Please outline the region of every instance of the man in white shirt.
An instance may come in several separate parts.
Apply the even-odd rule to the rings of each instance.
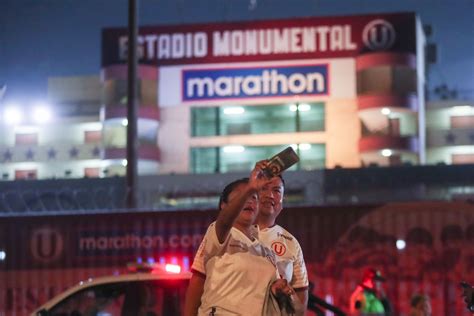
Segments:
[[[308,299],[308,278],[302,250],[296,238],[281,226],[275,224],[276,219],[283,209],[284,183],[282,176],[275,176],[259,192],[259,212],[257,220],[260,229],[259,234],[259,238],[263,244],[272,249],[276,255],[277,266],[281,277],[287,280],[289,284],[293,287],[301,303],[306,307]]]

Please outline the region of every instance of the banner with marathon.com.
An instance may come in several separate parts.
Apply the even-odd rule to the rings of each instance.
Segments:
[[[380,14],[338,17],[322,17],[225,23],[154,26],[140,27],[138,38],[138,54],[140,63],[159,66],[210,63],[219,63],[280,60],[353,57],[366,52],[385,51],[412,53],[416,52],[416,15],[412,13],[396,13],[394,14]],[[102,33],[102,67],[126,63],[127,55],[127,28],[105,28]]]
[[[199,245],[208,225],[215,216],[215,212],[168,212],[133,214],[133,220],[130,214],[74,216],[64,216],[29,218],[20,218],[8,219],[6,226],[0,222],[0,227],[5,235],[3,239],[4,245],[0,245],[0,249],[5,249],[6,257],[4,261],[0,261],[0,267],[4,266],[8,270],[44,268],[97,267],[112,265],[124,265],[138,259],[146,260],[150,258],[158,260],[160,256],[186,256],[190,259]]]
[[[379,268],[386,279],[385,289],[394,306],[395,315],[403,315],[402,311],[409,310],[410,297],[415,293],[422,292],[430,296],[433,308],[433,316],[448,316],[467,315],[467,310],[460,296],[460,280],[474,280],[474,205],[461,202],[415,202],[368,206],[285,208],[277,222],[288,229],[299,241],[303,250],[309,279],[315,285],[314,293],[341,308],[347,310],[348,298],[367,267]],[[216,217],[217,211],[187,211],[183,212],[156,212],[125,214],[79,215],[72,216],[0,218],[0,249],[3,253],[0,263],[0,312],[9,315],[26,315],[49,298],[82,280],[123,271],[129,262],[152,259],[158,261],[175,262],[188,269],[198,246],[208,226]],[[276,242],[272,247],[278,256],[287,250]]]

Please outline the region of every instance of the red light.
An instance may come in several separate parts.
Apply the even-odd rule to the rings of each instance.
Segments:
[[[166,264],[165,267],[165,271],[171,273],[180,273],[181,271],[181,267],[179,265],[173,264]]]

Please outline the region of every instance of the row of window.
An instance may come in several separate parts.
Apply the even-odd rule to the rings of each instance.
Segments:
[[[245,147],[241,146],[240,152],[228,151],[229,147],[193,148],[191,150],[190,173],[200,174],[207,173],[215,173],[238,172],[249,171],[254,165],[256,161],[271,157],[271,156],[284,149],[286,145],[281,146]],[[325,146],[321,144],[300,144],[297,146],[293,145],[297,150],[300,160],[297,164],[288,170],[312,170],[325,168]],[[99,167],[88,167],[84,169],[84,177],[93,178],[118,175],[119,173],[110,173]],[[13,175],[15,180],[24,179],[29,180],[33,180],[37,179],[37,169],[15,169]],[[470,164],[474,163],[474,154],[451,154],[451,164]],[[401,165],[401,156],[392,155],[389,165]],[[2,180],[12,180],[9,173],[4,172],[2,175]],[[71,176],[72,170],[64,170],[64,177],[67,178]]]
[[[117,79],[112,80],[106,80],[103,84],[103,88],[104,104],[108,106],[122,106],[127,104],[127,95],[128,85],[127,80]],[[158,95],[157,82],[156,80],[138,79],[137,82],[137,99],[140,106],[149,106],[158,104]]]
[[[37,180],[37,169],[14,169],[14,180]],[[98,167],[85,167],[84,170],[84,177],[91,178],[97,178],[101,176],[101,172],[102,168]],[[11,180],[8,173],[2,173],[2,180]],[[70,170],[64,170],[64,176],[65,178],[69,177],[73,172]]]
[[[15,134],[15,145],[38,145],[38,133],[36,132],[34,133],[19,133]],[[96,144],[101,142],[102,135],[102,131],[93,130],[95,131],[84,131],[84,143],[87,144]]]
[[[391,94],[406,95],[415,94],[417,90],[417,74],[416,69],[408,66],[386,65],[381,66],[376,66],[357,71],[357,91],[358,95],[371,94]]]
[[[195,107],[191,109],[191,129],[193,137],[207,136],[236,135],[301,132],[310,131],[324,131],[325,127],[325,110],[324,103],[300,103],[298,104],[260,105],[250,106]]]
[[[300,103],[298,104],[287,104],[244,106],[198,107],[191,108],[191,129],[193,137],[229,135],[242,135],[257,134],[303,132],[308,131],[325,131],[325,103]],[[105,133],[105,143],[117,147],[125,147],[126,129],[122,126],[107,126]],[[463,116],[450,116],[450,128],[468,128],[473,126],[474,118],[473,114]],[[16,133],[15,138],[15,145],[38,145],[38,132],[34,133]],[[103,136],[101,131],[84,131],[84,144],[100,143]],[[153,128],[139,134],[140,141],[147,144],[156,144],[157,136]],[[400,122],[396,119],[391,119],[391,124],[389,134],[399,134]]]
[[[105,129],[104,134],[101,130],[85,131],[84,130],[83,139],[84,144],[100,144],[103,138],[108,147],[126,147],[126,127],[122,126],[109,126]],[[37,132],[32,133],[19,133],[15,134],[15,145],[39,145],[39,137]],[[138,135],[138,140],[139,144],[147,144],[156,145],[157,141],[157,137],[156,132],[152,131]]]
[[[325,131],[325,111],[323,103],[305,104],[252,106],[240,107],[217,107],[191,108],[192,118],[191,124],[192,136],[196,137],[205,136],[238,135],[297,132],[314,131]],[[126,129],[122,126],[112,126],[107,129],[105,142],[110,145],[120,147],[125,146],[126,136]],[[15,145],[38,145],[38,133],[16,133],[15,138]],[[450,118],[452,128],[464,128],[471,127],[474,121],[472,116],[454,116]],[[90,144],[101,143],[102,131],[92,130],[94,131],[84,131],[84,144]],[[157,138],[156,133],[149,133],[145,135],[140,135],[140,141],[147,144],[156,144]],[[391,119],[389,135],[398,135],[400,126],[399,119]],[[363,135],[366,132],[363,125]]]
[[[202,148],[192,148],[190,159],[190,173],[220,173],[244,171],[248,171],[252,169],[256,161],[268,159],[290,145],[278,145],[276,146],[230,146]],[[300,158],[300,161],[288,170],[312,170],[325,168],[326,159],[325,148],[325,144],[292,144]]]

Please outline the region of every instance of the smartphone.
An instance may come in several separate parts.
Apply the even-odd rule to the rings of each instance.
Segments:
[[[282,151],[269,159],[267,167],[263,171],[266,177],[270,178],[278,175],[299,161],[299,157],[298,156],[291,146],[286,148]]]

